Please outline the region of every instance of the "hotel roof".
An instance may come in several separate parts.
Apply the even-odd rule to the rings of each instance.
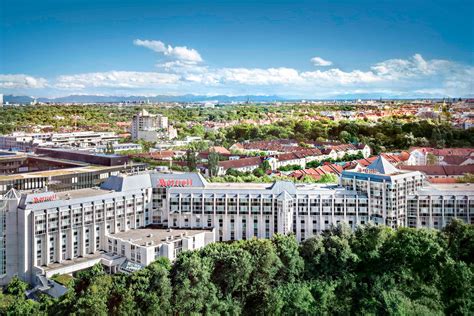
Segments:
[[[203,233],[211,233],[212,230],[201,229],[197,230],[189,229],[167,229],[144,228],[140,229],[136,229],[123,232],[116,233],[108,236],[110,238],[122,239],[123,240],[139,246],[156,246],[163,243],[171,242]]]
[[[372,170],[378,172],[376,173],[388,175],[399,173],[401,172],[391,164],[381,155],[367,167],[368,170]]]
[[[66,175],[85,173],[85,172],[104,171],[110,169],[116,169],[118,166],[108,166],[92,165],[88,165],[90,166],[76,167],[63,169],[49,170],[32,172],[15,174],[4,175],[0,175],[0,181],[5,181],[14,180],[35,178],[42,177],[52,177]]]
[[[474,194],[474,184],[464,183],[457,183],[453,184],[431,184],[418,190],[417,195],[444,195],[442,196],[451,195],[462,195],[462,196]]]

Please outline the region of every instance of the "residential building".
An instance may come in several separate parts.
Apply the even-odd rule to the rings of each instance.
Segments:
[[[160,139],[172,139],[177,137],[176,130],[172,126],[168,124],[168,117],[161,115],[154,115],[143,109],[142,111],[133,116],[132,120],[131,129],[131,136],[133,140],[143,140],[151,142],[155,142]]]
[[[414,147],[409,150],[410,154],[410,158],[407,164],[413,165],[444,164],[450,164],[449,162],[444,162],[445,158],[447,160],[461,159],[459,158],[447,158],[453,156],[460,157],[464,157],[460,163],[464,161],[469,158],[474,157],[474,148],[449,148],[439,149],[427,147]],[[430,156],[432,157],[430,162]]]
[[[234,160],[220,161],[219,164],[218,175],[225,175],[228,169],[232,169],[241,172],[250,172],[257,168],[261,165],[263,161],[263,157],[249,157],[247,158],[242,158]]]

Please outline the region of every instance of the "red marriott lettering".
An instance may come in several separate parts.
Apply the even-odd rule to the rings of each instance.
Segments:
[[[53,201],[57,199],[57,195],[55,194],[52,195],[40,197],[33,197],[33,203],[40,203],[49,201]]]
[[[192,179],[166,179],[168,180],[163,179],[159,179],[159,181],[158,183],[160,187],[177,187],[192,186]]]

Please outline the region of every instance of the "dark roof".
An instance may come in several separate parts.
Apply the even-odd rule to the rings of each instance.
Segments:
[[[460,165],[468,159],[469,159],[469,157],[453,155],[447,155],[449,156],[444,156],[442,160],[445,163],[449,165]]]

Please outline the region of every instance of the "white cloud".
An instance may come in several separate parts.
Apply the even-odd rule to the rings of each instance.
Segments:
[[[324,59],[320,57],[314,57],[310,59],[314,66],[331,66],[332,64],[332,62]]]
[[[35,78],[35,77],[23,74],[0,74],[0,88],[5,89],[36,89],[45,88],[47,85],[47,80],[43,78]]]
[[[133,43],[138,46],[146,47],[156,52],[161,53],[170,58],[178,60],[182,62],[194,64],[202,62],[203,60],[199,52],[194,49],[183,46],[177,46],[165,45],[163,42],[155,40],[144,40],[136,39]]]
[[[301,80],[297,70],[290,68],[281,67],[279,68],[271,68],[265,69],[255,68],[251,69],[243,68],[225,68],[217,70],[217,76],[222,83],[234,83],[248,85],[273,85],[298,84]]]
[[[372,71],[381,77],[388,79],[404,79],[414,77],[426,76],[443,73],[447,70],[454,68],[457,68],[458,64],[445,60],[439,60],[435,59],[426,61],[420,54],[416,54],[408,59],[392,59],[380,62],[371,67]]]
[[[140,88],[152,88],[157,86],[177,83],[179,80],[179,75],[167,73],[145,72],[115,71],[111,71],[109,72],[101,72],[59,76],[56,81],[56,87],[62,89],[84,89],[88,87],[117,88],[123,88],[127,89]]]
[[[264,68],[247,68],[243,67],[229,68],[212,67],[202,63],[191,62],[187,59],[174,58],[156,65],[159,71],[152,72],[114,71],[65,75],[49,80],[23,75],[0,75],[0,88],[14,92],[16,88],[32,89],[45,88],[50,92],[54,90],[78,93],[120,93],[124,95],[136,93],[149,95],[158,94],[227,94],[231,95],[244,94],[259,94],[303,97],[308,98],[321,98],[361,93],[370,95],[371,93],[406,97],[413,96],[465,96],[472,95],[474,90],[474,67],[447,60],[423,58],[419,53],[405,59],[391,59],[375,63],[367,69],[346,70],[337,68],[318,69],[313,71],[303,71],[286,67]],[[177,48],[168,49],[166,45],[157,41],[141,41],[141,44],[146,45],[157,51],[171,51]]]

